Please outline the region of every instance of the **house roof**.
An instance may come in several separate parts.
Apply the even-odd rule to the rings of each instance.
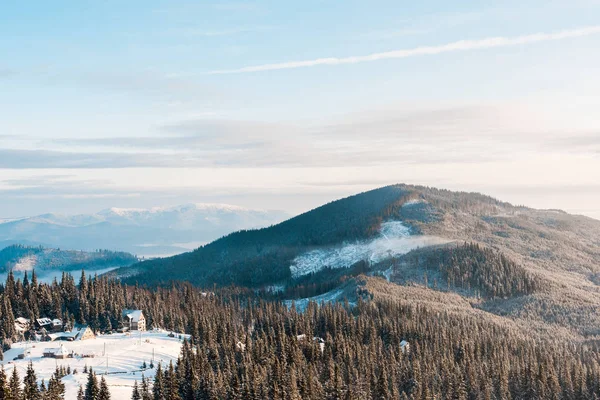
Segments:
[[[36,321],[40,326],[47,325],[52,323],[52,320],[48,318],[38,318]]]
[[[133,322],[137,323],[143,317],[143,313],[142,310],[123,310],[123,314],[122,312],[123,317],[127,317],[128,318]]]
[[[20,323],[18,324],[24,325],[29,324],[30,320],[26,318],[20,317],[19,317],[15,319],[15,322]]]
[[[55,340],[59,338],[71,338],[74,340],[81,340],[81,336],[84,334],[88,327],[88,325],[75,324],[75,327],[69,332],[64,332],[54,333],[49,335],[52,340]]]
[[[69,352],[65,346],[61,344],[60,347],[56,348],[45,348],[43,352],[45,354],[52,354],[60,356],[69,354]]]

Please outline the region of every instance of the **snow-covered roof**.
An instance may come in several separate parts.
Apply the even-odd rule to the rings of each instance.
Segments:
[[[22,325],[26,325],[30,323],[30,320],[26,318],[20,317],[19,317],[15,319],[15,323],[16,322]]]
[[[133,322],[137,323],[142,318],[143,314],[142,310],[123,310],[123,317],[127,317],[128,318]]]
[[[47,325],[52,323],[52,320],[48,318],[38,318],[36,321],[40,326]]]
[[[69,353],[68,349],[65,346],[61,344],[60,347],[56,348],[45,348],[43,352],[45,354],[54,354],[55,356],[59,356],[68,355]]]
[[[84,325],[76,324],[74,328],[71,331],[67,332],[63,332],[53,333],[48,335],[53,341],[59,338],[65,338],[75,340],[81,340],[81,337],[88,327],[88,325]]]
[[[62,326],[63,323],[62,320],[58,319],[53,319],[52,322],[53,325],[56,326]]]

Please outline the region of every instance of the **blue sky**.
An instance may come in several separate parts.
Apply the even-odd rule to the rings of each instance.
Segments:
[[[600,101],[600,54],[600,2],[596,0],[475,2],[321,1],[214,2],[146,1],[10,2],[0,8],[0,217],[13,217],[53,211],[76,213],[114,206],[140,207],[209,201],[299,212],[335,198],[390,183],[404,182],[484,192],[512,202],[547,208],[559,208],[600,218],[600,122],[597,111]]]

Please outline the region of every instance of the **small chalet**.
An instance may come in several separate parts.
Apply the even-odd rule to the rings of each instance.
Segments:
[[[75,341],[91,339],[95,338],[95,335],[91,328],[87,325],[75,324],[74,328],[68,332],[64,332],[54,333],[49,335],[52,341]]]
[[[52,330],[53,332],[57,332],[63,330],[63,321],[60,319],[53,319],[52,322]]]
[[[146,322],[142,310],[123,310],[122,316],[123,318],[123,326],[131,330],[146,331]]]
[[[64,359],[68,358],[70,353],[69,352],[66,347],[62,344],[57,348],[45,348],[43,351],[43,357],[50,358],[60,359]]]
[[[47,331],[51,331],[52,329],[52,320],[48,318],[39,318],[35,320],[35,325],[36,329],[44,329]]]
[[[35,320],[35,325],[36,329],[41,330],[43,329],[48,332],[58,332],[63,330],[63,324],[62,320],[58,319],[43,318],[39,318]]]

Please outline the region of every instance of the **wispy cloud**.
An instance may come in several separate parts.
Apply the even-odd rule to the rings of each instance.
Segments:
[[[546,33],[538,33],[512,37],[494,37],[472,40],[462,40],[438,46],[424,46],[408,49],[396,50],[360,56],[319,58],[310,60],[296,61],[291,61],[243,67],[238,69],[218,70],[210,71],[209,74],[229,74],[258,72],[278,70],[304,68],[325,65],[333,65],[352,64],[391,59],[397,59],[428,55],[435,55],[444,53],[527,45],[541,42],[552,41],[600,34],[600,25],[595,25],[568,30]]]

